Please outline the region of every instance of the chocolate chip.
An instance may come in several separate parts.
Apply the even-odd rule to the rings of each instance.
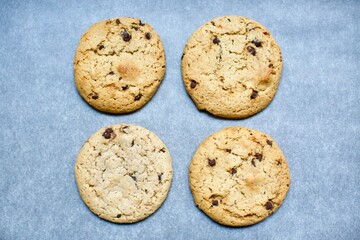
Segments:
[[[106,139],[110,139],[111,135],[113,132],[112,128],[107,128],[103,134],[101,135]]]
[[[124,85],[123,87],[122,85],[122,90],[124,90],[128,89],[128,85]]]
[[[134,140],[132,140],[131,145],[131,147],[133,147],[135,143],[134,144]]]
[[[139,28],[135,26],[132,26],[132,30],[133,29],[136,31],[138,31]]]
[[[261,41],[257,40],[259,39],[255,39],[251,42],[257,47],[261,47],[262,45]]]
[[[219,44],[220,42],[220,41],[216,36],[213,40],[214,45],[215,44]]]
[[[256,52],[256,51],[253,47],[249,46],[247,46],[247,51],[251,54],[255,56]]]
[[[216,27],[215,22],[211,21],[211,23],[214,27],[215,25]]]
[[[208,159],[208,164],[211,166],[215,166],[216,165],[216,161],[212,159]]]
[[[129,174],[130,177],[135,181],[136,181],[136,177],[132,174]]]
[[[237,170],[234,168],[233,167],[230,171],[231,174],[233,175],[237,173]]]
[[[98,95],[93,95],[92,98],[93,99],[95,100],[98,99]]]
[[[271,63],[267,66],[270,68],[274,67],[273,66],[273,64]]]
[[[226,152],[231,153],[231,149],[226,149]]]
[[[273,203],[269,200],[270,201],[266,202],[265,207],[268,211],[269,210],[273,209]]]
[[[116,19],[116,24],[120,24],[120,20],[118,19]]]
[[[195,88],[197,84],[198,83],[194,80],[191,80],[190,86],[191,88]]]
[[[115,217],[119,218],[123,215],[119,214],[116,214],[118,215]]]
[[[255,99],[257,97],[258,93],[258,91],[254,90],[253,91],[250,97],[251,99]]]
[[[120,132],[123,133],[127,133],[125,129],[126,129],[130,128],[128,126],[124,126],[120,128]]]
[[[145,24],[144,22],[143,24],[141,20],[139,20],[139,24],[140,26],[144,26]]]
[[[151,35],[150,32],[146,32],[145,35],[146,39],[149,39],[147,40],[151,39]]]
[[[260,161],[261,161],[263,156],[261,155],[263,154],[257,153],[256,152],[255,157]]]
[[[103,46],[105,45],[99,45],[98,48],[100,50],[106,47]]]
[[[139,101],[141,99],[142,95],[143,94],[137,94],[139,95],[135,96],[135,101]]]
[[[266,141],[268,145],[272,146],[272,141],[268,140]]]
[[[122,37],[125,42],[127,42],[131,40],[131,36],[126,30],[122,33]]]
[[[218,206],[219,205],[219,201],[217,200],[212,200],[212,205],[214,206]]]
[[[111,71],[110,70],[109,75],[114,75],[114,73],[115,72]]]
[[[256,167],[255,160],[256,159],[252,159],[252,161],[251,162],[254,167]]]
[[[165,150],[167,149],[164,148],[160,149],[160,151],[161,152],[165,153],[167,151]]]
[[[159,175],[158,173],[158,178],[159,182],[161,182],[163,174],[164,173],[160,173]]]

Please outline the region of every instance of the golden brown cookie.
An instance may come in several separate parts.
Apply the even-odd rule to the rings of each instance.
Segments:
[[[83,200],[90,210],[98,216],[109,221],[119,223],[131,223],[139,221],[149,216],[159,208],[165,199],[169,190],[172,179],[172,167],[170,155],[164,143],[152,132],[142,127],[130,124],[119,124],[102,128],[87,140],[80,151],[76,162],[75,169],[76,180],[79,192]]]
[[[159,36],[149,24],[143,23],[138,18],[129,18],[121,17],[95,23],[85,32],[80,41],[77,49],[74,61],[74,73],[76,86],[81,96],[92,106],[101,111],[119,114],[132,112],[140,108],[150,100],[159,86],[165,74],[165,58],[164,49]]]
[[[231,226],[245,226],[254,224],[260,222],[273,213],[279,208],[285,198],[290,186],[290,174],[286,159],[282,152],[273,139],[264,133],[259,131],[242,127],[228,127],[217,132],[211,135],[202,142],[194,155],[189,168],[189,176],[190,186],[196,206],[206,213],[213,220],[221,224]]]
[[[184,83],[187,91],[199,110],[204,110],[216,116],[227,118],[244,118],[252,115],[264,109],[273,99],[279,83],[282,69],[282,55],[279,47],[267,29],[258,23],[248,18],[236,16],[225,16],[216,18],[207,22],[193,33],[189,39],[185,47],[182,58],[182,74]]]

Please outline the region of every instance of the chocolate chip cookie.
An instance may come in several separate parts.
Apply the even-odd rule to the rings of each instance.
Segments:
[[[212,219],[220,224],[232,226],[245,226],[254,224],[260,222],[273,213],[279,208],[285,198],[290,186],[290,174],[286,159],[282,152],[273,139],[264,133],[259,131],[242,127],[228,127],[217,132],[211,135],[202,142],[194,155],[189,168],[189,176],[190,186],[196,206],[206,213]]]
[[[172,167],[170,155],[164,143],[152,132],[142,127],[130,124],[119,124],[102,128],[87,140],[81,149],[78,156],[75,167],[75,174],[79,192],[83,200],[90,210],[98,216],[109,221],[117,223],[131,223],[139,221],[149,216],[159,208],[165,199],[169,190],[172,179]]]
[[[189,39],[185,47],[182,58],[182,74],[184,83],[187,91],[199,110],[204,110],[216,116],[236,119],[249,117],[264,109],[272,100],[277,90],[280,79],[282,68],[282,55],[279,47],[267,29],[258,23],[248,18],[236,16],[225,16],[216,18],[207,22],[193,33]]]
[[[74,63],[74,73],[76,86],[81,96],[92,106],[101,111],[118,114],[132,112],[144,106],[152,97],[158,88],[165,74],[165,58],[164,49],[159,36],[149,24],[141,22],[138,18],[127,18],[121,17],[108,20],[97,22],[88,29],[82,37],[77,48]]]

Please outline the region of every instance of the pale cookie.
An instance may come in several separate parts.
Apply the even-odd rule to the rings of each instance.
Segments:
[[[189,39],[183,53],[182,60],[182,74],[184,83],[187,91],[199,110],[204,110],[216,116],[227,118],[244,118],[255,114],[265,108],[272,100],[276,92],[280,79],[282,68],[282,55],[279,47],[267,29],[258,23],[248,18],[236,16],[226,16],[213,19],[202,26],[193,33]]]
[[[109,221],[119,223],[131,223],[139,221],[147,217],[156,211],[161,205],[165,199],[169,190],[172,179],[172,167],[170,155],[164,143],[152,132],[142,127],[129,124],[120,124],[102,128],[87,140],[80,151],[75,166],[75,174],[79,192],[83,200],[90,210],[98,216]]]
[[[143,23],[138,18],[116,18],[99,22],[91,26],[82,37],[77,48],[74,63],[74,73],[76,86],[81,96],[92,106],[101,111],[119,114],[132,112],[140,108],[150,100],[159,86],[165,74],[165,58],[164,49],[159,36],[149,24]]]
[[[254,224],[261,221],[270,215],[278,209],[282,203],[289,189],[290,183],[290,173],[285,157],[273,139],[264,133],[259,131],[242,127],[228,127],[217,132],[211,135],[202,142],[192,159],[189,170],[189,180],[195,204],[211,218],[220,224],[232,226],[245,226]]]

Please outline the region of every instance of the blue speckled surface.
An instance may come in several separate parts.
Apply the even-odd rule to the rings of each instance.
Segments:
[[[281,1],[262,3],[250,1],[160,1],[156,3],[148,0],[138,1],[29,1],[0,1],[0,142],[0,239],[251,239],[359,239],[360,233],[360,76],[360,28],[360,1],[300,1],[296,3]],[[221,15],[243,15],[254,19],[269,29],[283,51],[284,69],[277,95],[268,108],[253,117],[243,120],[216,119],[205,113],[198,112],[184,89],[181,77],[180,60],[183,48],[190,34],[208,20]],[[282,207],[268,219],[252,227],[230,228],[216,224],[194,206],[187,178],[189,162],[199,143],[208,135],[228,125],[241,125],[261,130],[271,135],[278,143],[287,157],[292,177],[291,189]],[[154,131],[167,145],[173,158],[174,179],[167,199],[161,209],[144,221],[131,225],[118,225],[101,220],[91,213],[83,203],[77,191],[73,168],[78,151],[86,139],[102,126],[122,122],[135,123]],[[96,111],[83,101],[76,91],[73,79],[73,56],[81,35],[93,22],[118,16],[135,16],[151,24],[163,39],[167,58],[167,74],[156,95],[144,108],[132,114],[120,116],[108,115]]]

